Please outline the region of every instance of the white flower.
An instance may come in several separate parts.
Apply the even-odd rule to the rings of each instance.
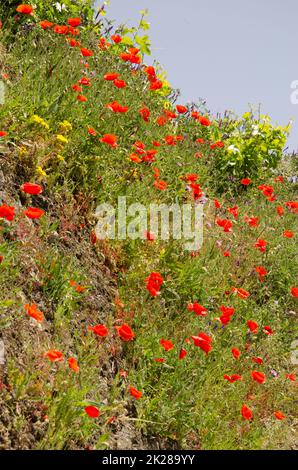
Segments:
[[[66,6],[63,4],[61,4],[58,2],[54,5],[58,11],[61,12],[62,10],[66,10]]]
[[[231,144],[228,148],[228,151],[235,154],[236,153],[240,153],[240,151],[236,146],[232,145]]]
[[[257,125],[252,125],[252,136],[255,136],[259,134],[259,126]]]

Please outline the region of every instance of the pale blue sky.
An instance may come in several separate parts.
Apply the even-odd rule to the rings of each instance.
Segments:
[[[294,105],[290,101],[292,81],[298,80],[298,0],[115,0],[111,0],[111,4],[107,7],[108,17],[117,20],[115,24],[124,23],[136,25],[141,9],[149,8],[150,36],[152,43],[152,55],[148,62],[156,59],[168,73],[168,78],[172,86],[181,90],[182,94],[179,102],[197,101],[201,97],[207,100],[207,104],[213,113],[230,109],[241,115],[250,105],[262,104],[262,111],[269,114],[276,123],[286,124],[292,117],[295,121],[289,143],[291,149],[298,149],[298,104]],[[102,0],[96,4],[103,4]]]

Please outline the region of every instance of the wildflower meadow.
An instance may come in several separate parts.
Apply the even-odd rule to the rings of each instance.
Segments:
[[[215,117],[203,102],[186,104],[166,80],[166,74],[150,54],[150,27],[144,10],[136,27],[119,26],[110,20],[106,4],[96,10],[92,0],[63,1],[35,0],[26,5],[12,0],[0,2],[0,417],[0,450],[98,450],[155,449],[174,450],[297,450],[298,282],[297,220],[298,208],[297,156],[284,151],[291,126],[282,127],[252,107],[240,117],[230,112]]]

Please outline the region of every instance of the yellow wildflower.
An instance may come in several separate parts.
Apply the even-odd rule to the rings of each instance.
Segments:
[[[46,172],[41,168],[43,167],[37,166],[36,168],[36,172],[40,178],[46,178],[47,176]]]
[[[39,116],[35,114],[31,117],[31,121],[40,125],[46,129],[47,130],[49,130],[49,126],[47,122]]]
[[[72,130],[72,125],[69,121],[65,120],[59,123],[59,128],[60,126],[61,131],[68,132]]]
[[[63,144],[67,144],[68,143],[68,139],[62,135],[61,134],[57,134],[59,135],[56,135],[56,139],[59,143]]]

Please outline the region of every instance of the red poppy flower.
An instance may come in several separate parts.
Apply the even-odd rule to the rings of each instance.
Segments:
[[[149,90],[158,90],[162,88],[163,87],[163,83],[159,80],[157,79],[150,82]]]
[[[124,80],[116,79],[113,82],[115,87],[119,88],[120,89],[125,88],[126,86],[126,82]]]
[[[150,294],[151,296],[155,297],[160,294],[160,288],[164,281],[160,273],[156,272],[151,272],[151,273],[145,280],[146,284],[146,288]]]
[[[93,56],[93,52],[91,50],[84,48],[82,48],[80,49],[83,56],[85,57],[89,57]]]
[[[291,289],[291,293],[294,297],[298,298],[298,287],[292,287]],[[0,212],[0,216],[1,218],[1,214]]]
[[[211,342],[212,344],[212,338],[203,332],[199,332],[197,336],[191,336],[192,341],[193,339],[194,345],[194,346],[198,347],[203,350],[207,355],[212,349]]]
[[[224,379],[230,382],[231,383],[233,383],[239,380],[242,380],[242,376],[238,374],[233,374],[232,376],[226,375],[224,375]]]
[[[251,410],[245,405],[243,405],[241,409],[241,413],[244,419],[249,421],[250,420],[253,418],[253,415]]]
[[[29,207],[24,213],[24,215],[30,219],[38,219],[46,213],[41,209],[32,207]]]
[[[158,125],[158,126],[162,127],[163,126],[168,122],[168,118],[165,116],[162,116],[158,117],[156,121]]]
[[[176,105],[176,109],[179,114],[184,114],[189,110],[184,106],[180,105]]]
[[[222,313],[221,317],[219,318],[220,322],[224,325],[227,325],[230,321],[235,311],[235,309],[230,307],[226,307],[223,305],[219,307]]]
[[[163,347],[166,352],[167,352],[173,349],[173,344],[170,340],[166,340],[162,339],[160,341],[161,346]]]
[[[104,106],[109,109],[115,113],[120,112],[118,113],[123,113],[127,112],[129,108],[126,106],[122,106],[116,101],[114,101]]]
[[[140,61],[139,60],[138,58],[134,59],[136,58],[131,54],[127,52],[123,52],[125,53],[120,53],[119,57],[124,61],[126,62],[130,61],[131,63],[136,62]]]
[[[181,360],[185,358],[187,354],[187,351],[186,350],[182,348],[180,351],[179,355],[179,359]]]
[[[43,355],[46,357],[52,362],[59,362],[63,361],[63,356],[61,352],[57,350],[49,350]]]
[[[67,22],[70,26],[75,27],[79,26],[81,23],[81,19],[77,17],[73,18],[69,18]]]
[[[67,38],[67,40],[70,46],[73,47],[79,47],[80,45],[81,44],[74,39],[72,38]]]
[[[91,84],[90,79],[86,77],[84,77],[80,79],[78,83],[85,86],[90,86]]]
[[[247,186],[251,183],[251,180],[248,178],[243,178],[241,181],[241,183],[242,185]]]
[[[232,230],[233,223],[230,221],[226,219],[216,219],[216,224],[224,229],[224,232],[231,232]]]
[[[282,412],[278,411],[274,412],[274,414],[276,418],[276,419],[281,420],[285,419],[286,417]]]
[[[278,206],[277,205],[276,210],[279,216],[283,216],[284,212],[284,211],[282,206]]]
[[[77,98],[78,101],[83,102],[87,102],[88,100],[88,98],[82,95],[78,95]]]
[[[112,35],[111,38],[113,42],[117,44],[121,42],[122,40],[121,36],[119,35]]]
[[[155,358],[154,361],[158,363],[164,363],[165,361],[165,359],[163,358]]]
[[[119,55],[122,60],[127,62],[128,61],[133,64],[140,64],[141,62],[141,58],[138,54],[139,50],[138,48],[129,48],[127,52],[123,52]],[[135,70],[131,72],[134,74],[137,73]]]
[[[31,183],[25,183],[21,186],[21,190],[26,193],[32,195],[38,195],[42,193],[42,188],[39,184]]]
[[[210,148],[213,149],[218,148],[222,148],[224,147],[224,143],[222,141],[218,141],[212,144],[210,144]]]
[[[124,323],[122,326],[118,326],[114,327],[116,328],[121,339],[126,342],[129,341],[133,340],[135,336],[132,330],[128,325]]]
[[[255,243],[255,247],[259,249],[260,252],[265,252],[266,250],[267,241],[262,239],[260,239]]]
[[[206,308],[200,305],[199,303],[195,302],[194,303],[190,303],[187,305],[187,309],[190,311],[192,311],[198,316],[206,317],[207,312]]]
[[[105,41],[107,40],[103,37],[101,37],[99,41],[99,48],[102,50],[107,50],[111,45],[111,44]]]
[[[195,183],[190,183],[190,188],[191,186],[192,193],[194,200],[198,200],[199,199],[203,196],[203,192],[199,184]]]
[[[104,80],[108,81],[112,81],[116,80],[119,76],[119,74],[117,73],[109,73],[104,75]]]
[[[82,87],[76,84],[75,84],[71,86],[72,89],[77,92],[80,93],[82,92]]]
[[[221,310],[223,314],[232,316],[235,312],[235,309],[231,307],[226,307],[223,305],[220,306],[220,310]]]
[[[28,315],[36,320],[36,321],[41,322],[42,322],[44,318],[42,312],[38,311],[37,306],[36,304],[26,304],[24,307],[24,308]]]
[[[0,218],[3,218],[7,220],[8,221],[12,221],[14,218],[15,213],[15,209],[13,206],[9,206],[5,204],[4,204],[0,206]]]
[[[201,125],[202,125],[207,127],[211,125],[211,121],[208,118],[200,116],[198,119]]]
[[[88,329],[89,331],[93,331],[95,335],[102,337],[106,337],[108,335],[109,331],[106,326],[102,324],[98,324],[93,327],[89,326]]]
[[[130,154],[130,160],[135,163],[139,163],[138,164],[142,162],[142,159],[136,155],[134,154]]]
[[[165,181],[161,180],[157,180],[154,182],[154,186],[158,189],[163,191],[163,190],[167,189],[167,183]]]
[[[80,32],[78,28],[75,28],[71,26],[69,26],[69,34],[73,36],[76,36],[80,34]],[[68,42],[70,43],[71,38],[67,38]],[[80,45],[79,43],[78,45]]]
[[[273,331],[270,326],[264,326],[263,330],[265,334],[270,335],[274,334],[273,333]]]
[[[259,186],[258,185],[258,189],[262,192],[265,197],[271,199],[273,195],[274,189],[272,186],[269,186],[264,184]]]
[[[103,143],[105,143],[113,148],[116,148],[117,146],[117,136],[116,136],[112,134],[105,134],[102,138],[98,139]]]
[[[149,149],[142,158],[142,161],[149,163],[151,163],[155,161],[155,156],[157,152],[157,150],[153,149]]]
[[[145,236],[148,241],[154,241],[155,239],[155,238],[154,234],[148,231],[145,231]]]
[[[19,4],[21,5],[17,6],[16,10],[18,13],[30,15],[33,11],[33,9],[30,5],[26,4]]]
[[[169,135],[165,137],[164,140],[167,144],[167,145],[171,145],[173,146],[177,144],[176,141],[175,136]]]
[[[76,359],[71,357],[71,358],[68,359],[68,363],[70,370],[71,368],[74,372],[78,373],[79,371],[79,367],[77,362]]]
[[[283,176],[279,175],[281,176],[277,176],[274,180],[276,182],[280,183],[284,182],[284,180]]]
[[[259,218],[257,217],[247,217],[246,215],[245,220],[249,226],[250,225],[252,227],[257,227],[259,224]]]
[[[89,127],[87,131],[90,135],[95,136],[97,135],[97,132],[91,127]]]
[[[295,213],[298,213],[298,202],[293,201],[289,201],[284,204],[289,208],[289,209]]]
[[[233,355],[236,360],[238,360],[241,354],[238,348],[232,348],[232,350],[231,350]]]
[[[142,396],[142,392],[141,392],[135,388],[131,386],[130,386],[129,390],[131,395],[132,396],[137,399],[140,399]]]
[[[154,175],[154,178],[158,180],[160,176],[160,171],[159,169],[155,167],[156,168],[153,168],[154,173],[153,177]]]
[[[0,138],[3,137],[5,137],[7,134],[7,132],[5,131],[0,131]]]
[[[74,287],[75,287],[76,292],[80,293],[84,292],[86,288],[83,286],[81,286],[76,282],[72,280],[69,280],[69,284]]]
[[[260,281],[263,282],[264,280],[264,275],[265,277],[268,273],[268,272],[263,266],[259,266],[255,268],[255,270],[259,275]]]
[[[196,111],[192,111],[191,114],[192,117],[197,120],[201,117],[199,113]]]
[[[288,238],[292,238],[294,237],[294,233],[292,231],[286,230],[283,232],[283,237]]]
[[[214,199],[214,206],[218,209],[222,208],[221,207],[221,206],[220,202],[216,199]]]
[[[194,182],[198,179],[198,175],[196,173],[193,173],[185,175],[185,177],[184,177],[186,181],[192,183],[190,182]]]
[[[265,375],[261,372],[256,371],[252,371],[251,374],[252,379],[260,384],[263,384],[266,380],[266,379]]]
[[[154,67],[152,66],[148,66],[144,68],[144,72],[146,73],[149,80],[152,81],[156,79],[156,72]]]
[[[233,206],[235,207],[229,208],[227,209],[229,213],[233,215],[236,218],[238,218],[238,206]]]
[[[146,107],[144,107],[139,110],[139,113],[145,122],[149,122],[150,112],[150,110]]]
[[[237,296],[242,299],[245,299],[249,297],[250,295],[250,293],[242,288],[240,288],[232,287],[231,290],[232,292],[236,292]]]
[[[294,382],[296,381],[296,376],[293,374],[286,374],[286,378]]]
[[[55,25],[51,22],[46,20],[42,21],[39,24],[43,30],[45,30],[53,27]]]
[[[247,321],[247,325],[250,330],[253,334],[257,334],[258,333],[258,329],[259,327],[257,323],[252,320],[248,320],[250,321]]]
[[[262,365],[264,363],[262,358],[254,356],[252,357],[252,361],[260,365]]]
[[[96,407],[91,405],[86,407],[84,409],[88,416],[92,418],[96,418],[99,417],[100,413],[99,409]]]
[[[69,30],[69,27],[65,25],[55,25],[53,31],[57,34],[64,35],[68,34]]]
[[[155,156],[157,152],[157,150],[153,149],[149,149],[142,158],[142,161],[149,163],[151,163],[155,161]]]

